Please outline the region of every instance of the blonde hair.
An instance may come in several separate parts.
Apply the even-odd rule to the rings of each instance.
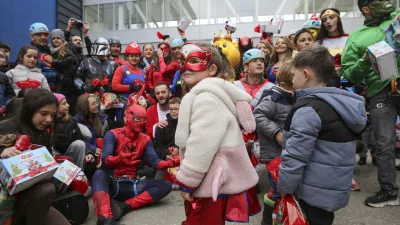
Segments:
[[[292,58],[294,48],[292,44],[292,43],[289,38],[285,37],[281,37],[277,39],[276,44],[280,39],[284,40],[285,44],[287,45],[287,49],[285,57],[285,62],[291,60]],[[276,51],[276,48],[274,47],[271,54],[269,65],[267,69],[268,72],[269,70],[269,69],[279,61],[278,54]]]
[[[293,86],[293,82],[292,81],[294,76],[291,71],[292,65],[292,60],[288,61],[286,61],[279,69],[277,76],[277,83],[279,84],[282,82],[286,84],[286,85],[291,87]]]

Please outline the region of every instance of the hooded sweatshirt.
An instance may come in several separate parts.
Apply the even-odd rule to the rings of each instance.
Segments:
[[[243,140],[239,122],[248,133],[254,132],[255,128],[255,121],[249,104],[251,101],[251,96],[235,87],[231,82],[218,78],[206,78],[201,81],[186,94],[181,103],[178,124],[175,136],[175,144],[180,147],[181,166],[179,171],[176,176],[182,190],[193,193],[193,197],[199,197],[206,198],[211,197],[215,200],[219,194],[236,194],[241,193],[255,186],[258,181],[258,176],[251,163]]]
[[[297,102],[288,116],[284,127],[282,161],[279,173],[278,187],[282,194],[293,194],[310,205],[331,212],[347,206],[349,200],[354,166],[356,159],[356,134],[361,133],[366,125],[367,118],[365,110],[363,97],[337,88],[329,87],[311,88],[296,91]]]

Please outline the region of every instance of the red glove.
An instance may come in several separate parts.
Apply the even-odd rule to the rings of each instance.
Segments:
[[[174,156],[167,160],[162,160],[158,163],[157,168],[159,170],[168,168],[172,168],[180,166],[180,159],[179,155],[175,156]]]

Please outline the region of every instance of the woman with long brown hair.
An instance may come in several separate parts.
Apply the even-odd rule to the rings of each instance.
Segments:
[[[98,156],[101,154],[102,150],[98,148],[96,140],[99,138],[103,138],[107,127],[106,121],[108,116],[102,113],[99,109],[99,105],[95,97],[88,95],[82,95],[78,98],[76,110],[77,112],[74,118],[77,123],[82,134],[83,141],[85,142],[88,153],[95,154],[93,155]],[[92,174],[88,173],[90,172],[86,170],[86,174],[90,180]]]
[[[51,43],[49,47],[50,47],[51,56],[45,56],[44,59],[57,73],[57,77],[55,91],[56,93],[60,93],[67,96],[67,100],[71,106],[73,114],[75,110],[76,101],[79,95],[73,83],[74,79],[78,66],[77,61],[74,55],[68,48],[65,39],[63,31],[60,29],[55,29],[50,32],[50,39]]]
[[[289,38],[285,37],[280,37],[276,42],[275,46],[272,52],[269,64],[269,66],[267,69],[267,78],[268,78],[270,82],[276,83],[276,75],[280,67],[281,66],[286,62],[292,59],[293,50],[294,50],[292,43]]]

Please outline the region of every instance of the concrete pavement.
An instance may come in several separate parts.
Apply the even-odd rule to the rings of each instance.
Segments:
[[[400,225],[400,206],[396,207],[387,207],[379,209],[369,207],[364,204],[364,199],[377,192],[379,187],[377,181],[377,171],[376,167],[372,165],[370,160],[366,166],[356,166],[355,173],[355,178],[361,187],[362,192],[353,192],[348,206],[345,208],[335,213],[335,225],[373,225],[377,224],[388,225]],[[122,225],[180,225],[185,218],[184,213],[183,203],[177,191],[174,191],[162,200],[160,204],[151,206],[134,211],[124,216],[120,223]],[[266,175],[261,175],[260,186],[263,192],[259,195],[260,203],[262,203],[262,197],[269,188]],[[90,214],[85,225],[96,225],[96,218],[94,214],[92,201],[90,199]],[[261,213],[250,218],[250,225],[260,225],[262,217]],[[399,177],[396,183],[400,186]],[[229,225],[238,224],[240,223],[227,223]]]

